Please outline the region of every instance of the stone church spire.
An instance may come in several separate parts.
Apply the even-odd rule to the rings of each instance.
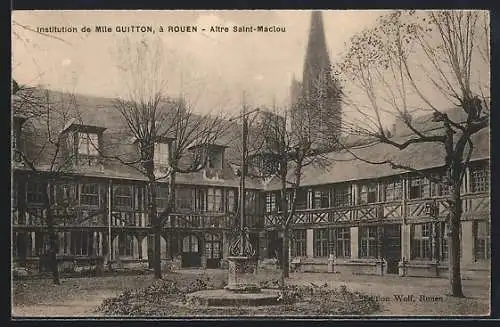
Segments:
[[[320,11],[313,11],[311,15],[311,20],[306,53],[303,71],[303,82],[304,88],[308,89],[312,88],[319,77],[325,70],[330,68],[330,61],[327,48],[322,15]]]
[[[305,120],[309,126],[302,126],[309,130],[317,139],[316,144],[322,148],[330,148],[336,137],[340,135],[342,121],[341,103],[340,99],[341,93],[339,86],[333,74],[326,43],[326,39],[323,19],[321,11],[312,11],[311,17],[309,34],[303,69],[303,78],[300,84],[300,97],[294,99],[294,93],[297,94],[297,83],[292,81],[292,97],[292,101],[294,102],[292,119],[303,125]]]

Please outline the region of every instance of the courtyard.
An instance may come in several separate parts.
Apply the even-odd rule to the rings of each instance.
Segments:
[[[400,277],[392,275],[384,276],[361,276],[315,273],[293,273],[287,281],[287,285],[306,286],[321,286],[331,289],[346,288],[350,291],[360,293],[379,303],[379,308],[368,315],[381,316],[475,316],[488,315],[490,310],[490,279],[463,279],[463,286],[466,297],[460,299],[447,296],[448,280],[443,278],[422,278]],[[154,281],[153,276],[148,274],[144,275],[121,275],[105,277],[73,278],[64,278],[59,286],[52,285],[50,279],[14,280],[12,286],[12,318],[37,317],[104,317],[110,315],[98,310],[106,299],[114,299],[133,290],[151,287]],[[275,307],[249,308],[241,307],[236,310],[227,308],[197,310],[175,305],[173,299],[171,303],[166,303],[170,309],[162,317],[222,315],[229,316],[271,316],[286,315],[286,311]],[[227,272],[223,270],[184,269],[172,273],[164,274],[164,279],[181,282],[187,285],[195,283],[209,283],[216,288],[222,288],[227,278]],[[279,279],[279,272],[274,270],[259,271],[257,279],[265,285],[270,285]],[[308,310],[306,305],[297,315],[308,315]]]

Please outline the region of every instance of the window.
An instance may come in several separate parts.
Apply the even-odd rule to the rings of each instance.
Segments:
[[[93,255],[93,232],[85,231],[72,231],[70,235],[71,245],[71,254],[74,255],[80,256],[80,255],[84,256]]]
[[[116,185],[114,188],[114,206],[117,207],[128,208],[132,208],[133,206],[133,196],[132,187],[127,185]]]
[[[365,185],[361,185],[360,190],[360,198],[359,203],[362,204],[373,203],[377,201],[377,185],[373,183]]]
[[[121,232],[118,236],[118,252],[119,256],[127,256],[132,257],[133,255],[134,243],[134,239],[133,235],[131,235],[125,232]]]
[[[414,199],[425,198],[429,197],[430,189],[429,191],[430,184],[429,186],[429,181],[427,178],[419,177],[415,177],[410,179],[409,186],[409,199]]]
[[[258,212],[258,196],[257,192],[253,191],[246,191],[245,198],[245,205],[246,213],[251,214],[259,213]]]
[[[73,203],[76,199],[76,189],[77,185],[75,184],[57,184],[56,187],[56,202],[59,204],[69,204]]]
[[[186,253],[192,252],[197,253],[198,253],[198,238],[194,235],[188,235],[183,238],[183,252]]]
[[[97,134],[93,133],[87,133],[79,132],[78,135],[79,142],[78,145],[78,154],[92,156],[98,156],[99,139]]]
[[[98,184],[94,183],[90,183],[88,184],[82,184],[81,187],[80,204],[85,205],[91,205],[95,206],[99,205],[99,188]]]
[[[339,185],[341,186],[337,186],[332,190],[333,202],[334,206],[337,207],[342,207],[351,205],[351,189],[350,185]]]
[[[331,253],[333,249],[332,248],[331,243],[333,240],[330,234],[334,231],[333,230],[327,229],[315,229],[314,232],[314,253],[315,257],[326,257]]]
[[[221,256],[221,245],[220,237],[219,235],[211,234],[206,234],[205,237],[205,255],[207,259],[219,259]]]
[[[328,208],[330,207],[329,200],[329,195],[330,197],[328,190],[322,190],[324,191],[319,190],[321,191],[314,191],[313,196],[313,207],[314,209],[323,208]]]
[[[291,234],[292,238],[291,243],[291,251],[292,257],[295,257],[306,256],[306,230],[293,230]]]
[[[28,182],[27,185],[27,202],[30,204],[41,204],[44,202],[45,192],[45,186],[43,183],[39,182]]]
[[[157,209],[164,209],[167,207],[168,201],[168,186],[164,185],[158,185],[157,191],[156,194],[156,203]]]
[[[266,196],[266,213],[276,212],[277,210],[277,197],[276,193],[267,193]]]
[[[473,226],[474,232],[474,253],[475,261],[487,260],[491,258],[491,231],[489,222],[481,221],[476,221]]]
[[[350,239],[350,228],[348,227],[344,227],[340,228],[335,228],[334,230],[335,234],[334,235],[336,239],[336,247],[335,251],[336,257],[342,257],[347,258],[351,256],[351,252],[350,250],[351,246]]]
[[[208,211],[211,212],[223,212],[223,211],[222,190],[217,188],[209,188],[208,191],[208,195],[207,199],[208,205]]]
[[[167,143],[155,143],[154,150],[154,162],[155,166],[158,165],[164,167],[168,165],[169,161],[169,144]]]
[[[218,169],[222,169],[223,165],[223,149],[218,147],[214,148],[211,148],[207,150],[207,162],[206,164],[208,168]]]
[[[360,238],[359,258],[378,258],[378,247],[377,226],[369,226],[367,227],[360,227],[360,235],[359,240]]]
[[[307,209],[307,191],[305,190],[297,190],[296,193],[296,209],[299,210]]]
[[[390,180],[392,181],[387,181],[383,184],[383,188],[384,196],[385,201],[394,201],[401,200],[402,198],[402,181],[400,180]]]
[[[438,172],[432,173],[432,177],[435,179],[440,180],[443,182],[431,181],[430,184],[430,192],[432,197],[434,197],[445,196],[449,194],[449,187],[446,185],[444,183],[446,175],[445,172],[442,171]]]
[[[228,190],[227,193],[227,199],[226,203],[227,209],[226,207],[227,212],[228,212],[232,213],[236,211],[235,192],[234,190]]]
[[[488,192],[490,184],[490,170],[488,165],[479,165],[471,167],[471,192]]]
[[[432,223],[424,223],[422,224],[413,224],[411,227],[411,259],[428,260],[432,259]]]
[[[326,257],[333,253],[337,257],[350,257],[350,228],[346,227],[339,227],[341,228],[323,229],[316,229],[314,232],[314,253],[315,257]]]
[[[204,212],[208,210],[207,201],[207,195],[208,191],[205,189],[199,189],[195,190],[196,197],[195,201],[196,211],[199,212]]]
[[[190,189],[181,188],[176,191],[176,204],[177,208],[175,209],[182,211],[189,211],[193,209],[193,199],[192,190]]]

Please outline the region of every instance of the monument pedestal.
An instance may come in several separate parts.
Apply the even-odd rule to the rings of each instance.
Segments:
[[[244,256],[233,256],[228,258],[228,284],[224,289],[237,293],[260,293],[261,291],[258,285],[254,281],[254,274],[256,267],[255,262],[251,258]]]

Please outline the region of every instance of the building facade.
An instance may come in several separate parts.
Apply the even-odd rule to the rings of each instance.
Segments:
[[[65,168],[57,172],[51,169],[50,160],[41,160],[32,168],[21,155],[54,154],[49,144],[45,126],[32,117],[15,112],[12,123],[12,253],[13,263],[37,270],[45,270],[44,258],[48,249],[46,213],[44,207],[46,189],[50,183],[61,270],[76,270],[98,261],[124,266],[149,267],[153,251],[152,228],[147,214],[146,179],[134,169],[103,157],[101,153],[129,153],[132,157],[137,148],[124,131],[126,127],[109,99],[84,96],[77,96],[75,100],[80,108],[79,120],[66,120],[51,131],[62,142],[61,155],[67,160]],[[356,160],[346,160],[346,152],[338,151],[328,153],[330,164],[326,167],[306,167],[298,194],[297,207],[290,244],[291,264],[294,271],[326,271],[351,274],[397,274],[405,276],[444,276],[447,269],[447,190],[419,174],[393,170],[388,166],[372,165]],[[239,177],[233,167],[239,132],[237,128],[230,140],[203,145],[207,165],[198,172],[178,175],[176,185],[175,212],[167,217],[162,232],[161,253],[163,264],[181,267],[223,268],[229,253],[229,246],[237,232],[238,220]],[[464,273],[473,275],[490,271],[491,246],[490,209],[489,131],[485,130],[474,136],[474,150],[462,185],[463,207],[464,211],[461,224],[461,257]],[[268,153],[255,154],[250,164],[263,178],[247,178],[245,200],[246,224],[259,261],[265,263],[280,257],[283,246],[280,219],[279,182],[272,177],[276,162]],[[338,88],[332,82],[321,13],[313,12],[302,83],[294,81],[292,87],[292,102],[299,103],[303,98],[316,99],[313,123],[310,130],[331,135],[340,134],[341,114]],[[362,149],[362,157],[374,159],[387,154],[428,174],[442,174],[442,150],[431,144],[417,144],[402,152],[379,145]],[[155,166],[161,171],[168,163],[170,142],[166,139],[157,142],[155,149]],[[159,181],[156,202],[159,212],[166,206],[168,183]],[[291,119],[301,119],[296,110]]]
[[[419,174],[393,170],[389,167],[372,165],[357,160],[345,160],[346,153],[337,151],[329,154],[331,163],[325,167],[306,167],[298,194],[297,207],[290,245],[292,268],[298,271],[327,271],[343,273],[396,274],[411,276],[427,276],[446,275],[448,250],[447,239],[447,190]],[[111,262],[118,265],[148,267],[153,251],[152,232],[146,211],[145,178],[129,167],[103,158],[95,147],[109,148],[113,142],[125,143],[130,151],[134,151],[133,142],[127,142],[116,134],[117,127],[96,126],[95,122],[77,124],[73,122],[62,129],[63,140],[68,146],[63,150],[73,155],[69,167],[55,175],[41,162],[36,172],[19,156],[13,155],[12,168],[12,254],[15,263],[41,270],[48,247],[47,223],[45,219],[44,196],[49,181],[53,187],[55,227],[58,237],[58,251],[62,270],[86,265],[94,261]],[[202,145],[210,157],[205,168],[195,173],[179,174],[177,181],[175,212],[168,217],[163,228],[161,252],[164,263],[178,267],[222,268],[229,253],[229,247],[238,225],[238,205],[239,177],[231,166],[228,146]],[[489,130],[484,130],[474,136],[474,151],[463,182],[462,191],[464,212],[461,225],[461,253],[462,267],[466,273],[489,273],[491,252],[490,207]],[[265,179],[247,178],[246,203],[246,221],[257,256],[262,263],[279,257],[283,246],[280,225],[279,181],[266,175]],[[437,144],[415,145],[404,151],[389,149],[381,145],[360,149],[366,157],[375,159],[381,155],[392,155],[395,160],[410,160],[414,167],[428,174],[441,174],[442,160]],[[40,136],[30,140],[28,136],[30,119],[14,116],[12,134],[14,148],[36,147]],[[160,169],[168,160],[169,144],[167,140],[156,143],[155,162]],[[156,201],[159,212],[165,207],[167,184],[160,181]],[[105,122],[103,106],[98,106],[101,114],[98,119]]]

